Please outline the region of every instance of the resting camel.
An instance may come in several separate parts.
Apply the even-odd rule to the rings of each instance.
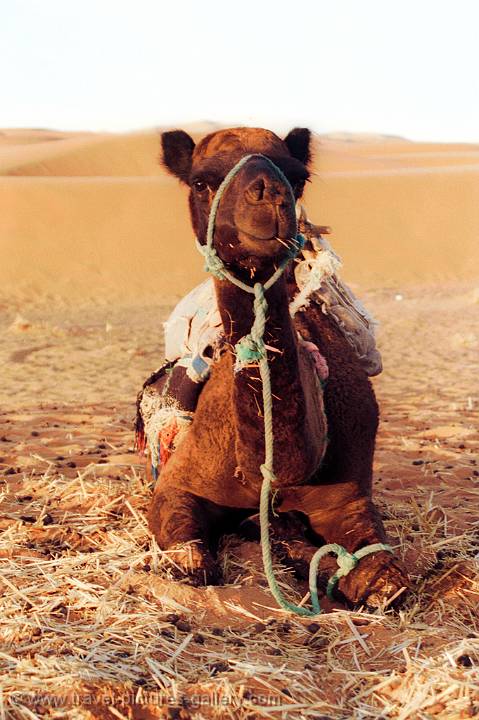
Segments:
[[[268,311],[265,332],[273,395],[275,488],[274,509],[281,527],[300,527],[301,539],[294,544],[296,568],[324,543],[340,543],[351,553],[369,544],[386,542],[384,527],[371,497],[373,455],[378,424],[378,406],[369,380],[356,355],[330,316],[314,303],[291,318],[288,306],[295,280],[287,271],[266,293]],[[166,550],[190,542],[191,555],[186,563],[191,576],[209,583],[218,580],[215,552],[219,536],[236,528],[258,512],[261,477],[259,466],[263,462],[265,446],[259,369],[254,362],[235,370],[234,345],[250,332],[253,321],[253,297],[225,280],[213,280],[224,333],[224,344],[199,397],[193,421],[186,437],[161,471],[149,510],[149,525],[160,547]],[[215,250],[231,274],[249,285],[267,281],[289,250],[297,228],[295,203],[301,196],[309,175],[311,131],[296,127],[283,140],[269,130],[236,128],[211,133],[197,144],[182,130],[162,134],[163,162],[168,171],[189,187],[189,205],[193,229],[200,245],[205,245],[208,219],[215,192],[226,175],[244,155],[253,154],[226,189],[219,206],[214,237]],[[408,585],[406,573],[395,556],[381,550],[362,559],[354,570],[339,582],[338,593],[344,602],[377,605]],[[313,342],[328,365],[329,377],[323,388],[310,353],[298,339],[298,331],[307,344]],[[281,172],[277,172],[263,156],[268,157]]]

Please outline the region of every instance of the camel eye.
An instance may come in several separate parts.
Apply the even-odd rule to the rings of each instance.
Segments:
[[[196,192],[200,193],[204,192],[207,188],[207,185],[204,181],[198,180],[194,182],[193,181],[193,186]]]

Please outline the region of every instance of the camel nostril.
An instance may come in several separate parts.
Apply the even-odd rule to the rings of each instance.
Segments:
[[[248,187],[247,193],[251,201],[257,202],[261,202],[264,198],[264,193],[266,188],[265,183],[263,178],[258,178]]]

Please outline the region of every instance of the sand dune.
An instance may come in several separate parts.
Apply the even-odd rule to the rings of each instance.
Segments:
[[[332,243],[344,260],[345,277],[369,286],[394,286],[409,283],[432,283],[448,278],[467,277],[471,279],[479,277],[479,256],[477,242],[479,227],[479,207],[476,201],[479,191],[479,164],[475,169],[451,167],[418,170],[353,172],[327,172],[308,190],[307,205],[311,208],[325,208],[320,219],[333,227]]]
[[[0,281],[16,292],[48,293],[65,297],[91,299],[99,296],[159,297],[180,294],[202,277],[201,264],[192,241],[186,210],[180,211],[181,197],[175,181],[164,178],[32,178],[0,179],[0,195],[14,212],[0,219],[5,260],[0,271]]]
[[[107,133],[56,133],[48,131],[16,131],[12,130],[0,131],[0,174],[19,176],[86,176],[156,176],[162,172],[158,163],[159,145],[159,131],[151,129],[122,135]],[[188,126],[188,131],[198,138],[214,130],[214,124],[199,123]]]
[[[187,214],[186,191],[158,165],[158,131],[151,130],[123,135],[7,130],[0,133],[0,281],[3,292],[49,294],[70,298],[121,295],[140,299],[181,295],[202,277],[202,263],[195,250]],[[312,220],[333,226],[332,243],[344,259],[344,277],[365,286],[395,286],[463,277],[473,279],[479,275],[477,240],[479,233],[479,146],[414,143],[397,138],[340,136],[317,138],[313,183],[307,188],[306,203]],[[212,127],[204,125],[192,128],[197,138]]]
[[[478,620],[477,505],[478,491],[477,362],[479,306],[478,230],[479,146],[416,144],[397,138],[340,134],[318,139],[313,180],[305,196],[311,219],[333,227],[332,243],[344,259],[344,276],[360,286],[359,295],[381,323],[378,338],[385,371],[373,381],[382,413],[375,459],[374,492],[392,544],[410,572],[414,590],[400,618],[388,612],[350,612],[324,599],[318,623],[280,613],[266,588],[259,544],[232,537],[220,551],[226,586],[197,588],[174,579],[175,551],[161,554],[151,541],[145,518],[152,490],[144,480],[144,459],[133,452],[133,425],[136,391],[163,359],[162,325],[177,298],[204,276],[187,217],[187,192],[157,164],[158,140],[155,130],[125,135],[0,130],[0,361],[2,365],[0,428],[0,506],[3,624],[3,705],[17,717],[38,717],[56,707],[62,717],[167,717],[181,717],[198,697],[206,698],[201,717],[219,717],[216,699],[227,695],[230,717],[279,717],[281,707],[291,718],[317,711],[324,717],[469,717],[477,710]],[[282,584],[290,600],[307,599],[307,586],[277,562]],[[172,687],[182,705],[167,712],[153,693],[163,688],[170,705]],[[198,135],[210,128],[204,125],[193,128]]]
[[[122,140],[110,134],[100,134],[85,136],[73,136],[17,147],[11,143],[4,147],[0,146],[0,165],[4,174],[18,176],[146,176],[158,174],[159,170],[157,161],[158,149],[157,133],[146,132],[124,136]]]

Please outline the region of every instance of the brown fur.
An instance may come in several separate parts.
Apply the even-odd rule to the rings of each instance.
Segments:
[[[272,377],[276,487],[276,510],[302,518],[304,558],[322,542],[338,542],[351,551],[386,539],[382,523],[371,499],[372,465],[379,412],[371,384],[335,323],[314,303],[291,322],[288,309],[289,293],[286,277],[281,279],[267,293],[269,311],[264,341],[279,352],[268,352]],[[194,540],[196,544],[192,573],[208,580],[215,579],[214,551],[220,532],[233,531],[238,521],[257,511],[261,481],[259,466],[265,456],[261,392],[258,368],[250,368],[234,374],[232,346],[251,329],[253,321],[252,296],[223,281],[216,281],[217,298],[226,336],[225,349],[200,397],[189,435],[163,469],[155,490],[149,514],[150,526],[162,548]],[[250,284],[271,276],[285,248],[273,238],[279,236],[287,243],[295,229],[294,204],[280,179],[262,160],[251,159],[231,184],[220,203],[215,234],[216,251],[234,274]],[[246,153],[264,153],[283,169],[299,198],[308,175],[309,132],[299,128],[282,140],[267,130],[236,128],[207,135],[192,152],[192,140],[182,131],[163,134],[164,162],[170,170],[191,187],[190,206],[193,226],[200,242],[204,243],[209,209],[217,187],[228,170]],[[381,552],[365,558],[349,576],[341,581],[340,590],[350,603],[367,600],[376,603],[408,583],[403,569],[389,554]],[[330,376],[323,393],[329,443],[322,463],[326,434],[321,394],[311,384],[313,375],[297,346],[296,331],[316,343],[329,364]]]

